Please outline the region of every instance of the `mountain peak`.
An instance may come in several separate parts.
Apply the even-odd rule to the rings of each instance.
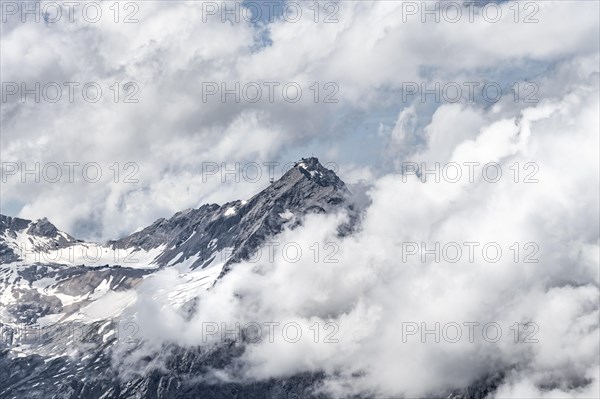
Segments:
[[[110,254],[116,251],[134,252],[145,259],[139,266],[149,268],[171,266],[184,262],[192,270],[218,263],[232,264],[248,258],[269,238],[281,232],[286,225],[292,228],[298,225],[303,216],[310,213],[329,213],[345,207],[349,191],[343,181],[331,170],[324,167],[315,156],[301,159],[279,179],[249,199],[229,202],[223,205],[206,204],[196,209],[189,209],[178,212],[168,219],[162,218],[143,229],[117,240],[110,240],[103,246],[104,252]],[[0,220],[0,243],[7,251],[6,261],[18,260],[18,243],[26,238],[35,248],[48,249],[58,249],[82,243],[58,229],[46,218],[33,221],[2,216]],[[114,261],[107,259],[103,262],[107,264]],[[80,263],[89,263],[82,259]]]
[[[311,157],[307,158],[303,158],[299,161],[295,163],[295,166],[300,167],[311,170],[316,169],[323,168],[318,159],[318,158],[314,157]]]
[[[30,234],[42,237],[54,237],[58,234],[58,230],[55,225],[54,225],[45,217],[44,217],[30,224],[30,225],[27,231]]]
[[[322,187],[332,187],[343,192],[347,192],[348,191],[343,181],[338,177],[334,171],[326,168],[322,165],[316,157],[312,157],[308,158],[303,158],[294,164],[294,167],[289,170],[277,181],[275,181],[273,185],[277,188],[281,188],[283,186],[290,188],[294,187],[298,184],[307,184],[306,181],[310,181],[309,185],[313,183]]]
[[[52,238],[56,236],[60,231],[45,217],[36,220],[36,221],[3,215],[0,214],[0,233],[13,233],[27,229],[27,233],[35,236]]]
[[[304,214],[311,213],[327,213],[342,207],[349,192],[344,183],[335,173],[321,165],[317,158],[302,158],[279,179],[249,199],[229,202],[223,205],[207,204],[195,209],[179,212],[169,219],[161,219],[146,228],[120,240],[111,241],[110,245],[116,248],[140,248],[147,251],[163,246],[162,253],[155,259],[158,265],[173,265],[186,261],[191,269],[204,268],[211,264],[219,252],[227,250],[228,254],[223,260],[227,262],[227,269],[232,264],[248,258],[269,238],[282,231],[285,226],[296,226]]]

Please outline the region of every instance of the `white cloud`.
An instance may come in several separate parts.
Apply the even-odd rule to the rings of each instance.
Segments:
[[[597,47],[597,4],[592,2],[567,3],[558,1],[536,3],[538,24],[515,23],[511,4],[502,4],[502,19],[494,24],[486,22],[477,12],[470,23],[467,8],[458,23],[420,23],[420,15],[408,16],[404,23],[402,2],[339,2],[338,23],[314,23],[309,4],[303,4],[303,17],[296,24],[280,19],[268,25],[221,22],[219,16],[203,21],[201,2],[140,2],[135,24],[114,23],[107,4],[100,22],[92,25],[79,18],[77,23],[40,24],[9,22],[2,38],[2,81],[26,82],[30,88],[36,82],[98,82],[103,88],[103,100],[95,105],[83,102],[77,90],[75,102],[17,104],[13,97],[3,108],[2,160],[37,162],[94,161],[109,165],[115,162],[138,162],[143,180],[133,189],[104,181],[95,185],[61,184],[60,194],[51,207],[44,204],[59,191],[47,184],[22,184],[12,179],[5,185],[3,202],[25,205],[18,215],[30,217],[46,216],[66,230],[85,237],[109,238],[132,231],[141,221],[145,223],[212,198],[233,200],[241,195],[217,195],[217,186],[203,186],[195,197],[187,194],[191,187],[183,182],[187,172],[204,161],[283,161],[279,155],[295,146],[305,146],[327,134],[344,137],[330,130],[341,110],[361,109],[369,113],[388,101],[403,106],[390,92],[401,88],[402,82],[424,80],[427,69],[427,81],[478,80],[495,75],[511,66],[524,73],[529,61],[550,64],[579,55],[594,54]],[[202,85],[206,81],[248,82],[255,81],[299,82],[305,90],[301,103],[289,104],[284,101],[249,103],[202,102]],[[309,86],[316,82],[337,82],[339,104],[313,104]],[[138,104],[113,103],[109,86],[116,82],[139,82]],[[156,197],[167,206],[129,215],[111,205],[115,198],[127,204],[139,197],[147,202]],[[426,133],[450,141],[475,133],[475,125],[464,123],[457,134],[445,134],[442,119]],[[166,170],[173,171],[168,178],[183,181],[171,187],[175,194],[156,191],[164,185],[157,182]],[[456,106],[446,106],[435,113],[435,118],[447,118]],[[273,44],[257,48],[260,36],[267,34]],[[328,161],[339,162],[338,151],[327,151]],[[256,192],[256,187],[240,184],[240,193]],[[80,226],[101,223],[95,233]],[[186,198],[185,203],[167,200],[172,196]],[[79,207],[82,213],[70,214],[73,207]],[[531,10],[520,9],[520,19]],[[79,199],[90,198],[84,206]]]
[[[598,182],[597,139],[598,100],[591,86],[583,86],[560,99],[547,100],[510,118],[491,110],[452,106],[452,117],[478,122],[473,129],[454,141],[432,139],[419,155],[429,160],[436,153],[442,162],[495,161],[503,168],[503,178],[492,184],[478,176],[474,183],[422,182],[412,175],[404,182],[402,176],[393,173],[378,179],[370,193],[372,201],[358,234],[341,240],[335,238],[339,216],[309,218],[302,228],[282,233],[276,240],[281,243],[296,242],[303,248],[332,241],[339,242],[338,263],[315,262],[311,254],[292,264],[279,256],[272,262],[240,264],[212,290],[202,294],[198,313],[189,323],[181,320],[155,339],[194,345],[202,343],[198,334],[204,322],[297,322],[306,334],[314,323],[334,322],[339,326],[338,343],[314,342],[310,333],[294,344],[279,340],[252,345],[242,358],[246,379],[287,376],[302,371],[325,370],[329,378],[323,388],[337,396],[366,391],[380,395],[428,396],[463,387],[492,372],[505,372],[506,378],[496,394],[500,397],[575,397],[598,396],[598,333],[598,192],[589,189],[591,182]],[[403,324],[409,321],[432,328],[436,324],[480,322],[472,343],[467,340],[467,326],[459,343],[421,341],[419,334],[402,341]],[[438,264],[430,254],[422,261],[418,254],[403,260],[404,242],[424,242],[430,250],[435,244],[479,242],[472,264],[465,250],[459,262],[453,263],[443,258]],[[515,182],[510,167],[517,162],[522,165],[533,160],[538,165],[537,184]],[[484,261],[480,247],[489,242],[497,242],[504,252],[498,263]],[[482,339],[481,326],[491,322],[499,323],[503,335],[497,344]],[[537,343],[514,343],[514,324],[536,323],[521,331],[521,338],[529,336]],[[523,262],[528,241],[536,244],[535,263]],[[423,130],[435,132],[440,119],[436,118]],[[140,332],[149,329],[153,320],[141,319]],[[520,248],[518,263],[511,246],[518,241]]]
[[[14,178],[2,186],[2,202],[22,201],[21,217],[47,217],[68,232],[104,238],[126,233],[169,213],[208,202],[246,198],[260,190],[262,184],[202,182],[201,163],[281,161],[281,154],[319,139],[346,140],[350,134],[331,131],[341,113],[359,111],[369,115],[393,105],[396,122],[370,134],[384,142],[381,158],[342,166],[350,181],[371,179],[370,204],[359,234],[336,242],[335,233],[341,216],[309,219],[302,228],[278,236],[279,242],[299,242],[306,254],[294,265],[278,257],[274,263],[240,264],[212,290],[202,294],[198,315],[187,323],[175,311],[151,300],[156,287],[168,287],[178,276],[166,269],[141,287],[137,308],[141,331],[152,345],[166,340],[200,345],[198,333],[205,321],[297,322],[305,333],[313,323],[337,322],[339,344],[315,342],[306,334],[297,344],[264,342],[250,347],[242,362],[246,378],[264,378],[321,369],[329,373],[325,389],[338,395],[370,391],[382,395],[426,396],[468,384],[498,369],[508,374],[497,396],[530,397],[598,396],[598,122],[598,3],[590,2],[543,1],[535,24],[514,23],[510,3],[502,3],[503,19],[496,24],[462,21],[458,24],[401,22],[402,2],[339,2],[339,24],[316,24],[305,18],[296,23],[275,22],[266,26],[202,21],[200,2],[140,2],[140,24],[54,25],[12,24],[2,38],[2,81],[97,81],[103,85],[134,80],[140,83],[140,103],[56,104],[3,104],[2,161],[99,162],[105,170],[115,162],[137,162],[139,184],[115,183],[108,172],[99,184],[23,184]],[[439,104],[401,103],[398,91],[404,81],[509,81],[513,78],[539,82],[539,105],[516,103],[508,95],[496,104]],[[308,95],[296,104],[201,102],[204,81],[297,81],[305,87],[315,82],[338,82],[340,104],[314,104]],[[498,322],[505,334],[500,342],[425,343],[401,340],[403,322]],[[422,183],[411,175],[406,182],[397,172],[400,162],[497,162],[504,172],[499,183],[485,182],[478,168],[475,183]],[[403,263],[403,242],[428,243],[498,242],[504,252],[500,262],[433,262],[431,255],[422,263],[416,255]],[[536,344],[513,343],[511,325],[531,321],[539,325]],[[339,242],[338,263],[313,262],[311,244]],[[514,263],[510,246],[519,241],[521,258],[528,253],[523,244],[537,243],[539,263]],[[528,162],[536,163],[538,184],[522,183],[531,171]],[[341,144],[326,151],[334,162],[343,157]],[[268,34],[273,45],[258,47],[260,34]],[[168,322],[156,328],[156,315],[159,311]],[[514,163],[519,162],[519,183],[514,182]]]

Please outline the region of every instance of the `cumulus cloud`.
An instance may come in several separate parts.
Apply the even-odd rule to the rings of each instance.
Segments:
[[[97,23],[86,22],[76,8],[74,24],[66,22],[66,17],[56,23],[19,23],[19,15],[9,17],[2,35],[2,81],[24,83],[30,88],[50,82],[80,82],[74,101],[20,103],[20,95],[12,95],[2,106],[2,159],[7,162],[47,163],[52,162],[98,162],[102,167],[103,179],[91,185],[80,177],[73,184],[63,177],[59,183],[22,183],[19,175],[4,182],[3,211],[28,218],[48,217],[63,229],[83,238],[110,239],[180,210],[210,201],[220,202],[247,197],[264,187],[247,181],[235,185],[200,182],[194,178],[205,162],[288,162],[316,149],[332,148],[323,154],[329,162],[350,165],[350,169],[371,168],[379,175],[394,164],[393,151],[388,163],[376,158],[383,149],[377,127],[382,123],[390,129],[396,115],[414,99],[400,100],[404,82],[500,81],[503,85],[543,77],[531,75],[532,65],[554,65],[597,50],[597,4],[588,1],[573,5],[558,1],[536,3],[538,10],[521,10],[517,17],[510,3],[500,3],[501,19],[492,23],[483,18],[481,8],[464,5],[459,22],[436,21],[431,16],[422,24],[420,12],[413,16],[403,2],[337,2],[336,23],[316,23],[310,3],[301,3],[303,17],[293,23],[281,17],[257,23],[244,20],[222,22],[220,13],[208,17],[203,2],[141,2],[135,16],[139,23],[114,23],[109,4],[102,3],[104,17]],[[218,95],[203,103],[204,82],[246,83],[251,82],[297,82],[305,92],[300,102],[268,101],[266,94],[257,103],[221,101]],[[139,167],[137,184],[115,183],[109,166],[134,161]],[[395,125],[392,150],[399,155],[423,141]],[[313,82],[337,84],[336,103],[313,102]],[[115,83],[137,82],[139,103],[122,103],[126,93],[122,86],[118,103],[114,102],[114,89],[109,88]],[[92,104],[82,100],[80,90],[86,82],[96,82],[104,89],[101,101]],[[425,106],[415,99],[420,131],[440,104]],[[376,122],[365,131],[353,131],[356,121],[342,116],[358,113]],[[357,147],[366,143],[369,156],[360,156]],[[537,23],[520,23],[533,11]],[[387,110],[383,121],[375,120],[383,105]],[[441,119],[456,107],[435,113]],[[335,89],[321,87],[321,98]],[[329,9],[321,9],[320,21],[330,14]],[[461,139],[459,132],[446,140]],[[361,134],[371,139],[356,141]],[[564,15],[578,15],[565,21]]]
[[[598,115],[597,80],[589,81],[587,73],[579,84],[565,90],[561,97],[546,99],[515,114],[498,109],[471,108],[454,105],[441,106],[423,131],[427,145],[412,155],[416,161],[444,163],[495,162],[504,173],[497,182],[489,182],[477,168],[471,183],[465,174],[457,183],[430,177],[424,182],[416,175],[391,173],[377,179],[369,194],[371,201],[358,234],[339,239],[336,230],[344,215],[311,216],[302,227],[282,233],[275,240],[283,244],[293,242],[305,249],[315,243],[337,242],[336,264],[313,259],[312,253],[293,264],[279,254],[273,260],[239,264],[212,289],[201,294],[197,312],[191,320],[184,319],[175,309],[165,310],[169,323],[159,331],[150,327],[155,318],[139,318],[140,329],[149,343],[174,342],[185,345],[207,345],[220,340],[221,335],[204,336],[207,323],[247,324],[272,322],[297,323],[305,334],[295,343],[283,340],[276,329],[273,343],[265,337],[258,343],[250,344],[240,363],[243,378],[258,379],[287,376],[304,371],[325,371],[328,379],[320,388],[336,396],[364,393],[418,397],[447,393],[499,372],[505,377],[495,397],[593,397],[598,395],[599,332],[598,283],[598,192],[589,188],[597,181]],[[439,261],[432,253],[412,252],[411,242],[433,250],[436,244],[458,243],[463,255],[455,262],[455,253],[438,251]],[[313,340],[313,323],[336,325],[336,343]],[[462,122],[465,129],[459,137],[443,137],[450,134],[444,127]],[[177,281],[175,274],[166,270],[172,279],[156,276],[153,283],[166,288]],[[535,184],[523,181],[530,171],[521,168],[529,162],[535,162]],[[435,323],[440,323],[439,342],[435,342],[435,333],[422,336],[423,328],[435,330]],[[489,242],[502,249],[502,256],[481,250]],[[502,334],[496,342],[496,329],[481,331],[487,323],[496,323]],[[476,243],[472,262],[463,243]],[[455,323],[461,326],[461,339],[453,343]],[[474,323],[471,342],[467,323]],[[419,331],[413,335],[407,333],[416,325]],[[240,377],[236,368],[228,378]],[[515,165],[521,165],[520,175],[515,175]],[[516,259],[515,242],[520,248]]]
[[[299,228],[278,235],[278,243],[298,242],[305,255],[293,264],[276,253],[274,260],[239,264],[212,289],[200,292],[197,313],[189,320],[154,295],[180,282],[179,271],[167,269],[144,281],[133,309],[148,352],[169,341],[185,345],[207,345],[219,340],[219,335],[202,338],[206,323],[295,322],[304,334],[296,343],[265,339],[250,345],[235,370],[223,370],[233,378],[260,379],[323,369],[327,377],[322,389],[337,396],[359,393],[413,397],[446,393],[498,372],[504,376],[498,397],[598,397],[599,332],[598,319],[598,178],[598,4],[594,2],[539,1],[536,24],[514,23],[513,2],[501,3],[502,19],[492,24],[478,16],[455,23],[421,22],[419,16],[402,21],[403,2],[339,2],[338,24],[316,24],[307,17],[294,24],[280,19],[268,24],[222,23],[216,17],[203,22],[201,2],[140,2],[140,24],[11,25],[2,36],[4,81],[97,81],[108,87],[113,81],[137,81],[140,86],[139,103],[20,104],[15,100],[3,105],[2,161],[95,161],[105,166],[137,162],[139,184],[115,183],[109,172],[99,184],[23,184],[13,179],[2,186],[3,205],[18,200],[20,217],[47,217],[69,232],[103,239],[125,233],[175,211],[207,202],[246,198],[259,191],[265,183],[201,181],[202,162],[290,161],[282,157],[318,143],[330,146],[327,161],[341,163],[340,176],[370,186],[367,210],[358,233],[341,239],[336,234],[344,215],[312,216]],[[309,96],[294,104],[264,100],[254,103],[202,102],[202,82],[295,81],[306,87],[315,82],[335,82],[339,85],[338,104],[315,104]],[[422,103],[419,98],[402,101],[403,82],[485,82],[493,79],[506,88],[515,82],[537,81],[539,103],[515,102],[512,93],[497,102]],[[422,323],[431,330],[437,324],[462,326],[462,339],[455,343],[421,340]],[[421,171],[402,174],[406,162],[428,166],[460,165],[462,176],[456,183]],[[430,249],[456,242],[464,251],[456,263],[414,250],[410,243]],[[336,242],[335,262],[324,262],[324,247],[317,263],[309,249],[315,243]],[[374,140],[373,148],[355,148],[349,155],[343,145],[361,133]],[[494,322],[503,330],[497,342],[482,338],[481,325]],[[354,132],[355,112],[375,120],[369,131]],[[494,263],[481,253],[486,242],[500,247],[503,255]],[[503,171],[497,183],[481,170],[488,162]],[[334,326],[336,342],[324,342],[324,325]],[[514,342],[515,322],[520,334],[538,342]],[[472,343],[467,336],[469,322],[479,323]],[[472,263],[464,243],[478,243]],[[314,342],[314,323],[321,325],[321,339]],[[474,175],[470,182],[468,163],[474,163]],[[158,312],[166,323],[155,324]],[[22,68],[36,59],[35,68]],[[405,334],[416,325],[419,333]]]

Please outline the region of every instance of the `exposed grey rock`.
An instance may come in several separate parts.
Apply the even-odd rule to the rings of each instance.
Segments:
[[[17,302],[12,304],[8,305],[6,311],[15,317],[17,322],[30,324],[36,322],[38,318],[51,314],[59,313],[62,309],[62,303],[56,296],[50,295],[40,295],[36,290],[28,289],[15,289],[12,294],[16,296]]]
[[[31,222],[30,220],[23,219],[15,217],[11,217],[3,215],[0,215],[0,231],[9,234],[14,235],[14,232],[19,231],[26,229]]]
[[[110,291],[133,290],[144,277],[155,272],[156,268],[132,269],[125,264],[95,267],[37,263],[14,266],[13,262],[19,261],[19,256],[5,241],[25,233],[34,244],[36,236],[52,248],[66,248],[81,242],[60,231],[46,219],[33,221],[0,215],[0,287],[11,287],[18,300],[0,311],[0,398],[54,398],[58,399],[167,398],[326,398],[318,389],[325,377],[324,373],[302,373],[289,377],[249,382],[240,376],[234,381],[225,382],[215,378],[215,370],[235,371],[237,362],[247,348],[248,342],[226,342],[214,347],[182,347],[168,343],[153,355],[134,360],[129,359],[137,347],[122,347],[127,341],[121,335],[119,321],[80,323],[57,323],[39,331],[31,337],[13,323],[31,330],[39,317],[60,312],[71,314],[94,299],[85,300],[77,305],[65,305],[51,291],[67,295],[83,297],[92,293],[106,280]],[[107,242],[112,248],[150,250],[165,246],[155,261],[162,269],[195,256],[191,269],[203,268],[221,251],[231,249],[223,274],[241,261],[249,258],[269,239],[287,227],[293,228],[302,224],[303,217],[310,213],[326,213],[346,209],[351,220],[339,228],[339,235],[350,234],[360,227],[360,212],[367,197],[353,198],[345,184],[330,170],[324,168],[315,157],[300,161],[281,178],[247,201],[234,201],[223,205],[211,204],[179,212],[168,219],[160,219],[144,229],[126,237]],[[502,374],[484,378],[465,390],[448,392],[439,397],[460,399],[481,398],[493,391],[503,379]],[[192,298],[179,310],[188,318],[194,314],[198,299]],[[44,279],[50,282],[44,290],[36,289],[35,285]]]
[[[64,248],[79,241],[64,232],[61,232],[51,223],[45,218],[43,218],[35,222],[25,219],[0,215],[0,265],[18,261],[20,258],[20,251],[7,245],[6,241],[6,237],[16,238],[18,233],[25,233],[32,237],[40,237],[46,239],[47,243],[43,245],[30,240],[30,244],[26,250],[31,251],[54,248]]]
[[[299,221],[305,214],[313,212],[328,212],[334,209],[340,209],[350,194],[344,183],[334,172],[323,167],[316,158],[308,158],[299,162],[278,180],[247,201],[233,201],[220,206],[215,204],[205,205],[197,209],[190,209],[177,213],[170,219],[159,219],[150,226],[127,237],[108,243],[115,248],[126,248],[135,247],[149,250],[164,245],[168,248],[156,259],[159,265],[172,264],[174,260],[183,260],[195,256],[199,258],[192,264],[192,269],[204,266],[210,262],[217,252],[232,248],[226,271],[233,264],[249,258],[253,255],[266,239],[279,233],[290,220],[282,217],[285,212],[290,212],[295,216],[294,221]]]

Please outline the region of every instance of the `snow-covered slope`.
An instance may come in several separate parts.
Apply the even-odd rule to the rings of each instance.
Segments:
[[[102,243],[83,242],[58,229],[46,219],[34,221],[0,215],[0,327],[17,329],[18,325],[37,325],[48,326],[68,322],[90,323],[119,316],[123,310],[136,301],[136,288],[143,279],[165,268],[172,268],[178,275],[178,282],[167,292],[155,293],[177,307],[184,307],[193,300],[200,290],[208,289],[236,263],[253,255],[267,239],[282,231],[285,226],[293,227],[299,224],[305,214],[313,212],[326,212],[343,207],[349,194],[345,184],[331,171],[324,168],[316,158],[308,158],[298,163],[281,178],[250,199],[231,202],[223,205],[209,204],[179,212],[169,219],[160,219],[149,226],[126,237]],[[19,345],[20,334],[12,334],[8,347]]]

